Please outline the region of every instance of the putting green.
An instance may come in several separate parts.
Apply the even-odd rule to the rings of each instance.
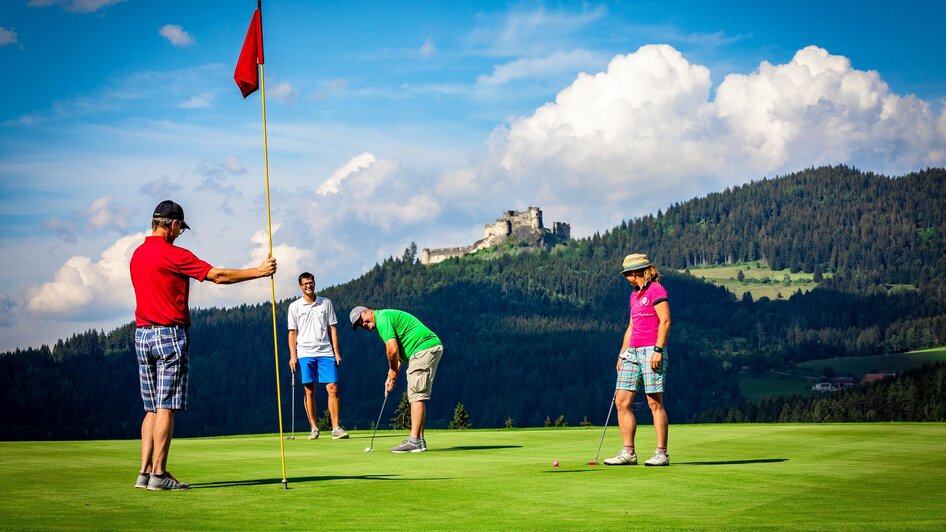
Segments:
[[[372,453],[364,453],[371,432],[355,431],[350,440],[285,441],[290,490],[282,490],[278,435],[174,440],[170,470],[194,487],[184,492],[151,492],[133,489],[138,451],[138,441],[33,442],[0,442],[0,524],[1,528],[240,529],[303,528],[348,529],[648,529],[675,528],[761,529],[943,529],[946,525],[946,424],[875,424],[683,425],[671,426],[671,468],[589,466],[601,433],[599,428],[449,431],[428,431],[428,453],[396,455],[387,452],[405,433],[379,432]],[[637,441],[642,461],[654,447],[652,426],[641,426]],[[616,426],[608,430],[601,458],[614,454],[621,446]]]

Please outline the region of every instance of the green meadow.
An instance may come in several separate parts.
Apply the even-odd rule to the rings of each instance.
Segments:
[[[749,292],[754,300],[764,297],[775,300],[781,298],[786,299],[799,290],[803,293],[810,291],[817,286],[812,273],[797,272],[793,273],[789,269],[777,270],[772,270],[764,260],[745,263],[729,264],[700,267],[690,267],[689,271],[691,275],[727,289],[738,297],[742,296],[745,292]],[[744,276],[744,281],[738,281],[738,273],[741,269]],[[830,277],[831,273],[825,273],[824,277]]]
[[[395,455],[385,451],[405,437],[403,433],[379,432],[372,453],[364,453],[371,433],[357,430],[351,440],[284,440],[289,490],[281,486],[279,439],[276,435],[181,439],[173,441],[170,470],[193,486],[190,491],[152,492],[133,489],[139,451],[138,441],[0,442],[0,526],[4,529],[360,529],[613,529],[641,529],[942,530],[946,525],[946,424],[870,424],[686,425],[671,426],[670,468],[588,466],[601,436],[601,427],[508,430],[428,431],[428,453]],[[652,426],[641,426],[638,439],[639,457],[646,458],[654,445]],[[621,445],[617,427],[609,427],[601,458],[615,453]]]
[[[946,361],[946,347],[936,348],[903,353],[856,357],[842,357],[813,360],[793,365],[782,370],[769,371],[761,375],[753,376],[748,375],[740,378],[740,389],[744,396],[750,399],[797,395],[817,395],[810,389],[820,377],[830,374],[834,376],[853,376],[856,384],[868,373],[897,373],[932,362]]]

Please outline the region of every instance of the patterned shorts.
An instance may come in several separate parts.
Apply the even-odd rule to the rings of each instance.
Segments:
[[[668,365],[668,355],[666,349],[664,350],[661,363],[656,371],[651,368],[650,360],[654,352],[652,346],[647,347],[629,348],[630,357],[622,360],[621,366],[617,376],[616,389],[636,392],[642,384],[646,394],[663,393]]]
[[[179,327],[142,327],[136,329],[135,340],[136,351],[139,368],[139,376],[141,395],[145,411],[152,412],[162,409],[186,411],[189,335],[187,330]]]

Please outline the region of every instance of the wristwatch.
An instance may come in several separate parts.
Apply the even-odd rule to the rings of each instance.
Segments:
[[[663,347],[659,346],[654,346],[653,351],[657,353],[663,353],[664,350]]]

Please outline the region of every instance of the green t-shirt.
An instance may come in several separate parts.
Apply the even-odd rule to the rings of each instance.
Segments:
[[[419,351],[441,345],[440,338],[429,329],[414,316],[406,312],[393,309],[381,309],[374,312],[376,328],[382,340],[386,342],[392,338],[396,338],[401,348],[403,360],[408,360]]]

